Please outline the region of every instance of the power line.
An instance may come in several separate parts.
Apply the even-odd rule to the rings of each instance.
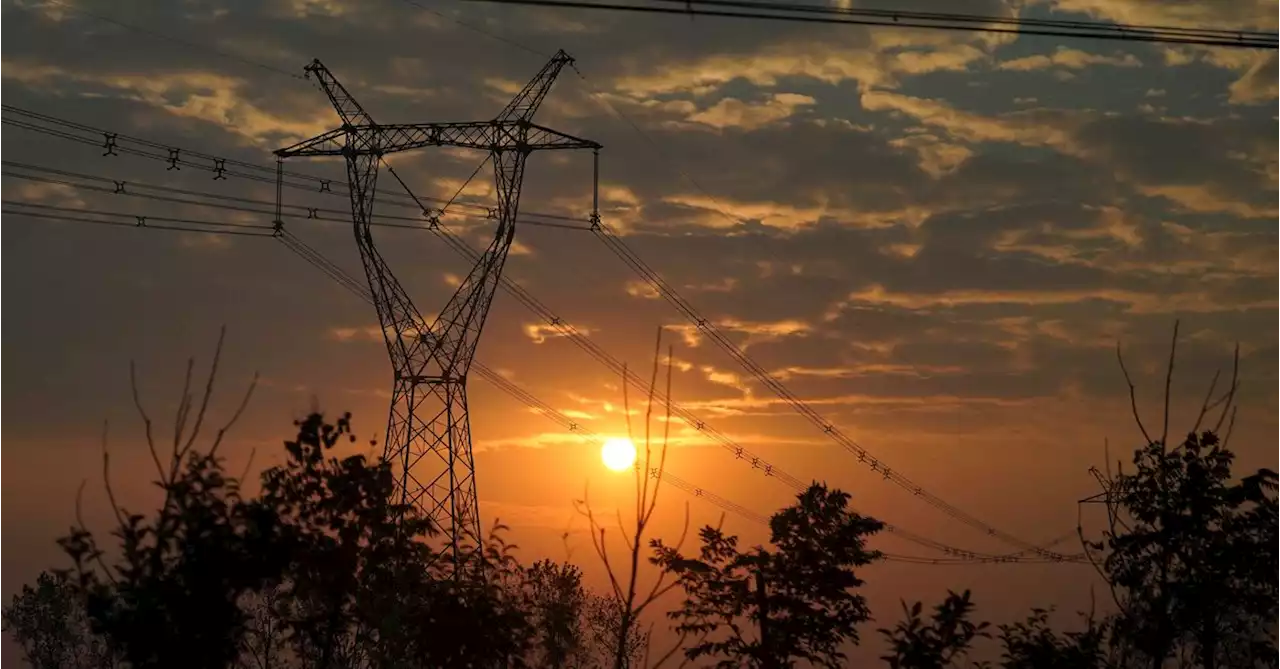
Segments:
[[[0,105],[3,112],[24,118],[4,117],[3,124],[33,132],[102,149],[104,156],[130,155],[166,164],[167,169],[179,170],[189,168],[213,174],[214,181],[238,178],[274,186],[277,182],[277,171],[275,167],[222,157],[177,146],[164,144],[75,122],[9,105]],[[343,185],[322,177],[298,171],[283,170],[281,184],[285,188],[349,199],[349,190]],[[524,212],[517,222],[574,229],[585,229],[589,218],[542,212]],[[404,194],[392,192],[381,197],[385,204],[402,208],[418,210],[420,205]],[[455,199],[452,205],[489,217],[492,208],[483,203]],[[421,200],[444,203],[445,199],[420,195]],[[571,225],[556,225],[551,221],[560,221]],[[383,220],[397,218],[378,214]]]
[[[1064,557],[1060,554],[1046,551],[976,518],[944,500],[882,462],[879,458],[846,435],[835,425],[818,413],[723,335],[713,321],[700,314],[669,284],[640,258],[608,225],[600,224],[597,234],[606,247],[627,265],[703,334],[724,351],[771,391],[843,448],[856,456],[860,464],[864,464],[877,474],[955,519],[1014,546],[1039,553],[1047,558],[1056,559]]]
[[[1065,559],[1073,557],[1047,551],[980,520],[926,490],[901,474],[882,464],[879,459],[846,435],[796,396],[770,374],[747,356],[719,332],[714,323],[700,314],[650,267],[606,225],[602,223],[593,228],[605,246],[642,278],[690,322],[766,386],[841,446],[852,453],[873,471],[953,518],[1006,543],[1029,551],[1040,552],[1048,559]],[[661,157],[674,164],[646,132],[619,110],[593,86],[583,73],[574,68],[595,98],[601,101],[616,117],[625,122]],[[717,211],[728,220],[737,221],[720,207],[718,200],[695,179],[676,165],[678,173],[711,200]]]
[[[147,216],[91,209],[63,207],[5,200],[1,203],[7,208],[0,212],[39,219],[66,222],[187,232],[277,238],[292,252],[365,301],[372,299],[366,287],[342,268],[286,229],[276,229],[272,226],[231,223],[169,217]],[[477,362],[477,371],[488,381],[541,414],[586,439],[599,442],[601,438],[566,416],[562,412]],[[886,532],[916,544],[954,557],[958,564],[1035,562],[1022,557],[1027,551],[1003,555],[983,553],[961,549],[936,541],[889,523],[884,523]],[[675,478],[675,485],[749,520],[759,521],[763,516],[687,482]],[[797,493],[808,487],[795,478],[753,457],[753,468],[784,482]],[[930,564],[940,564],[939,559],[919,557],[910,559],[925,561]],[[1047,562],[1072,562],[1076,560],[1047,560]]]
[[[215,173],[215,178],[229,174],[267,183],[276,181],[261,175],[231,171],[226,165],[230,165],[261,173],[275,172],[271,168],[241,161],[232,161],[196,151],[190,151],[139,138],[109,133],[100,129],[5,105],[2,110],[77,130],[99,133],[105,138],[103,146],[108,154],[115,150],[138,153],[151,159],[169,162],[171,167],[178,165],[188,165]],[[500,283],[505,290],[541,318],[556,331],[615,373],[623,374],[625,369],[621,362],[606,352],[570,324],[555,314],[521,287],[503,277]],[[795,488],[804,484],[798,479],[785,474],[710,427],[703,421],[680,407],[675,406],[674,413],[697,431],[717,441],[738,459],[744,459],[771,476],[790,479],[787,483]],[[1015,538],[1008,542],[1010,536],[974,519],[958,509],[931,495],[915,491],[918,487],[896,473],[885,468],[886,477],[901,485],[906,481],[909,490],[950,515],[1020,548],[1031,548],[1031,544]],[[426,228],[440,235],[452,249],[471,262],[475,262],[480,255],[441,226],[434,228]],[[321,184],[318,191],[337,196],[341,196],[327,181],[311,175],[287,171],[286,176]],[[627,373],[625,378],[642,392],[649,392],[648,385],[638,376]],[[122,140],[143,147],[150,147],[158,150],[150,152],[119,144]],[[308,210],[308,218],[326,220],[315,210]],[[398,225],[385,222],[381,225],[425,229],[420,226]],[[632,123],[632,127],[644,138],[649,139],[642,129]],[[878,462],[873,459],[871,463],[873,470],[879,471]],[[216,206],[209,203],[185,202],[202,206]],[[1052,559],[1061,559],[1069,556],[1053,554]],[[407,198],[416,203],[419,198],[410,194]],[[682,172],[685,178],[698,185],[692,177]],[[629,120],[615,108],[615,113],[624,120]],[[71,136],[75,140],[84,141],[88,138]],[[60,131],[49,131],[57,136],[65,134]],[[667,290],[659,293],[667,295],[674,294]],[[862,447],[853,444],[854,452]],[[285,180],[284,185],[297,185]],[[425,211],[423,215],[430,216],[433,212]],[[3,119],[6,124],[17,121]],[[702,319],[693,312],[696,321]],[[220,207],[242,210],[239,207]],[[163,199],[151,195],[152,199]],[[465,202],[458,206],[467,206]],[[268,212],[254,211],[263,214]]]
[[[539,413],[587,440],[603,443],[602,437],[582,428],[579,424],[503,376],[476,362],[476,370],[484,379]],[[647,476],[670,482],[682,490],[756,523],[768,524],[768,519],[762,515],[673,475],[652,468]],[[955,563],[1035,563],[1015,555],[987,555],[968,553],[920,536],[889,523],[883,523],[886,530],[909,541],[951,554],[962,555]],[[372,296],[361,282],[297,239],[297,244],[311,252],[303,258],[367,302],[372,302]],[[911,563],[944,564],[943,560],[886,554],[892,559],[901,559]],[[1064,560],[1044,560],[1044,562],[1064,562]]]
[[[809,6],[797,6],[755,2],[710,2],[706,0],[681,0],[682,7],[668,6],[588,2],[581,0],[467,0],[472,2],[641,13],[730,18],[822,24],[942,30],[1038,36],[1253,49],[1277,49],[1276,33],[1238,30],[1192,29],[1132,25],[1016,19],[956,14],[933,14],[931,18],[920,16],[908,17],[906,12],[873,12]],[[696,5],[731,7],[736,9],[704,9]]]
[[[93,175],[6,160],[1,162],[6,169],[0,175],[33,182],[53,184],[91,192],[191,206],[274,216],[274,203],[264,200],[155,185],[137,181],[120,181]],[[283,204],[281,208],[290,212],[281,216],[287,220],[349,223],[349,212],[334,209],[301,205]],[[371,226],[416,230],[427,230],[429,226],[417,217],[375,214]],[[563,224],[551,221],[520,220],[519,225],[588,231],[588,226]],[[215,200],[211,202],[161,195],[156,193],[171,193]],[[15,170],[33,171],[41,174],[27,174]],[[80,179],[91,183],[78,183],[69,179]],[[65,177],[60,179],[41,175],[47,174]],[[243,205],[260,205],[259,209]]]

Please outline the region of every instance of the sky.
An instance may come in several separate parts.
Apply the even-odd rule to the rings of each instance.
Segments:
[[[335,113],[301,67],[319,57],[380,123],[489,120],[558,48],[574,56],[535,117],[538,123],[600,143],[600,215],[646,263],[760,366],[884,463],[950,504],[1024,540],[1045,543],[1076,533],[1078,500],[1098,491],[1088,468],[1127,458],[1142,441],[1115,351],[1122,346],[1145,423],[1158,433],[1172,325],[1181,322],[1171,401],[1171,433],[1188,430],[1216,369],[1229,375],[1234,347],[1240,350],[1240,409],[1232,439],[1242,470],[1276,466],[1277,142],[1276,53],[985,34],[644,16],[426,0],[109,1],[5,0],[2,81],[5,104],[175,148],[270,166],[271,151],[337,126]],[[84,481],[83,519],[98,532],[109,530],[102,466],[104,424],[113,486],[124,507],[151,509],[154,474],[129,386],[132,360],[145,407],[168,434],[188,357],[206,371],[222,325],[227,333],[209,425],[227,420],[254,373],[261,375],[248,409],[220,450],[234,471],[279,463],[294,420],[314,408],[353,413],[357,434],[382,440],[392,375],[373,309],[272,239],[201,235],[33,219],[6,213],[4,367],[3,597],[65,560],[53,541],[75,522],[75,491]],[[523,224],[504,273],[615,358],[648,372],[660,326],[671,349],[674,401],[782,471],[849,491],[857,510],[953,546],[995,554],[1019,550],[960,524],[869,470],[718,349],[588,232]],[[572,502],[586,494],[605,513],[628,500],[631,478],[604,469],[595,444],[569,432],[473,375],[469,390],[483,524],[502,519],[525,559],[573,559],[596,587],[606,583]],[[601,436],[627,435],[626,407],[642,435],[643,397],[624,397],[619,378],[500,291],[479,344],[477,360]],[[948,589],[972,588],[982,615],[1004,622],[1037,605],[1086,610],[1098,582],[1086,565],[930,565],[886,563],[868,568],[866,591],[878,621],[862,630],[872,655],[876,628],[898,619],[898,599],[938,601]],[[894,7],[1187,26],[1276,29],[1275,0],[1053,0],[948,2],[919,0]],[[271,201],[272,185],[124,155],[4,125],[6,174],[16,162],[119,181]],[[766,516],[787,503],[792,493],[691,427],[672,422],[668,471],[707,491]],[[381,227],[375,240],[424,315],[435,315],[469,267],[429,232]],[[7,175],[3,199],[96,211],[269,225],[269,216],[102,193]],[[592,204],[590,152],[533,154],[524,179],[520,211],[586,219]],[[424,149],[390,159],[414,193],[448,199],[485,156],[462,150]],[[353,275],[363,277],[348,223],[293,219],[286,228]],[[677,539],[686,511],[692,527],[718,522],[723,510],[674,488],[663,490],[654,533]],[[456,207],[442,221],[476,248],[487,244],[493,225]],[[492,206],[495,190],[487,167],[460,192],[463,203]],[[393,181],[383,176],[376,212],[411,217]],[[345,200],[318,192],[287,191],[287,203],[344,210]],[[749,544],[768,539],[762,526],[731,514],[722,523]],[[290,161],[285,168],[342,181],[341,163]],[[871,546],[899,554],[941,557],[888,534]],[[1102,526],[1086,512],[1083,530],[1094,537]]]

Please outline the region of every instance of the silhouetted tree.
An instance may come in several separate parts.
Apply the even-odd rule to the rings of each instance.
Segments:
[[[976,639],[988,637],[986,622],[973,622],[969,619],[974,608],[967,589],[961,595],[950,591],[944,600],[935,607],[931,619],[927,621],[922,618],[923,603],[917,602],[910,606],[901,604],[907,617],[893,628],[883,628],[879,630],[889,643],[889,652],[881,657],[891,669],[945,669],[967,654]]]
[[[105,640],[91,630],[85,610],[85,603],[64,573],[41,572],[34,586],[24,585],[21,591],[3,611],[3,631],[11,633],[21,649],[26,660],[35,669],[107,669],[118,666],[118,662]]]
[[[119,540],[119,557],[109,566],[93,534],[81,524],[59,542],[73,562],[75,577],[70,582],[77,597],[84,598],[92,626],[133,668],[185,666],[192,667],[226,667],[237,657],[246,616],[237,604],[244,593],[258,589],[282,567],[286,557],[279,549],[276,518],[266,506],[241,498],[238,479],[224,475],[217,451],[226,432],[242,412],[252,392],[252,385],[229,423],[218,432],[206,453],[195,449],[213,391],[222,343],[221,336],[199,405],[190,391],[193,363],[189,361],[167,465],[161,461],[151,420],[143,407],[134,382],[134,398],[145,427],[147,443],[157,471],[163,502],[152,518],[127,512],[116,503],[110,479],[106,434],[103,438],[104,483],[117,524],[111,535]]]
[[[1085,630],[1060,633],[1052,629],[1048,623],[1048,615],[1051,610],[1037,608],[1022,622],[999,625],[1000,633],[999,638],[1002,648],[1001,669],[1102,669],[1107,666],[1108,624],[1104,621],[1100,622],[1092,616],[1087,616]]]
[[[770,521],[772,550],[760,546],[748,551],[739,550],[737,537],[725,535],[720,529],[708,526],[699,532],[702,543],[698,559],[687,558],[657,541],[654,561],[674,573],[686,596],[680,607],[668,615],[677,622],[677,630],[699,640],[684,652],[689,659],[718,658],[717,667],[790,667],[798,659],[823,667],[843,667],[841,644],[860,641],[857,626],[871,617],[863,596],[855,592],[863,583],[854,570],[878,559],[880,553],[866,549],[864,540],[884,527],[880,522],[848,510],[849,495],[817,483],[799,495],[795,504],[776,513]]]
[[[154,516],[128,513],[115,503],[105,436],[103,442],[104,481],[118,525],[112,534],[120,543],[110,559],[83,522],[59,542],[72,559],[74,576],[63,582],[42,581],[27,599],[15,598],[12,632],[56,664],[64,664],[60,649],[75,639],[66,635],[82,612],[96,634],[131,667],[295,666],[335,669],[460,666],[483,667],[521,666],[531,643],[523,570],[500,535],[505,528],[498,523],[483,545],[466,547],[465,571],[457,571],[430,546],[431,526],[415,507],[398,505],[390,462],[369,462],[362,456],[332,458],[331,451],[340,441],[353,441],[349,414],[330,424],[318,412],[297,423],[298,436],[285,444],[286,462],[263,473],[259,497],[244,499],[238,479],[227,475],[216,451],[250,395],[205,453],[194,448],[214,386],[222,339],[200,402],[190,393],[191,365],[180,401],[168,465],[161,461],[150,419],[133,389],[164,498]]]
[[[971,620],[974,608],[969,591],[959,594],[952,592],[936,607],[928,621],[923,616],[923,604],[903,605],[905,618],[892,628],[879,630],[889,643],[889,652],[882,657],[891,669],[942,669],[969,666],[980,669],[992,666],[988,661],[969,662],[967,657],[977,639],[990,638],[989,623]],[[998,666],[1002,669],[1103,669],[1111,666],[1107,661],[1108,624],[1088,614],[1084,630],[1059,633],[1048,626],[1049,610],[1036,608],[1023,621],[1000,625],[997,637],[1002,650]]]
[[[1137,411],[1135,389],[1117,349],[1120,366],[1129,385],[1135,420],[1147,443],[1133,453],[1133,471],[1094,471],[1101,485],[1108,522],[1101,541],[1085,541],[1085,548],[1109,586],[1120,612],[1114,624],[1116,658],[1120,664],[1135,662],[1159,669],[1167,658],[1189,652],[1203,669],[1231,666],[1274,665],[1276,656],[1277,560],[1276,472],[1264,469],[1237,482],[1230,471],[1234,456],[1226,445],[1234,423],[1238,370],[1238,350],[1229,389],[1215,399],[1216,375],[1194,424],[1181,443],[1168,447],[1169,391],[1176,356],[1177,328],[1175,324],[1166,380],[1164,424],[1159,438],[1152,438]],[[1207,415],[1218,412],[1213,428],[1201,430]]]
[[[525,574],[533,630],[536,637],[534,644],[536,652],[532,664],[539,666],[571,667],[583,665],[587,647],[584,628],[585,624],[587,593],[582,583],[580,570],[572,565],[543,560],[530,566]]]
[[[584,609],[584,621],[589,642],[589,666],[608,667],[613,665],[617,654],[618,641],[622,637],[622,621],[625,604],[612,595],[603,595],[588,593]],[[649,642],[648,633],[637,625],[631,625],[621,645],[625,666],[641,665]]]

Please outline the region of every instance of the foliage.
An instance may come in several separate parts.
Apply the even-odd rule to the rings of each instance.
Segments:
[[[584,666],[603,667],[611,666],[616,662],[617,650],[621,646],[624,666],[641,666],[649,643],[648,633],[636,625],[632,625],[623,633],[623,623],[625,603],[613,596],[589,593],[584,608],[584,623],[590,651]],[[619,638],[624,640],[619,645]]]
[[[217,357],[199,402],[190,393],[190,364],[167,460],[162,460],[151,421],[135,393],[163,499],[152,515],[130,513],[116,503],[103,435],[103,477],[116,523],[106,547],[80,523],[60,542],[73,568],[44,573],[3,608],[3,622],[32,666],[80,669],[183,667],[390,669],[429,667],[654,667],[675,654],[725,667],[844,666],[843,647],[860,642],[859,627],[870,619],[857,570],[880,557],[864,543],[884,526],[849,509],[849,495],[816,483],[770,520],[770,545],[745,549],[718,528],[704,527],[696,559],[655,538],[647,541],[660,574],[651,588],[638,587],[638,567],[665,468],[666,436],[655,454],[646,428],[643,466],[636,468],[636,521],[624,531],[631,564],[616,569],[604,548],[605,530],[584,500],[596,550],[611,580],[604,596],[586,590],[579,568],[546,560],[522,567],[498,522],[481,545],[465,546],[457,565],[432,547],[433,527],[417,507],[401,504],[390,462],[333,455],[337,444],[353,440],[349,414],[331,423],[317,413],[295,423],[297,437],[285,443],[286,461],[264,472],[257,497],[242,495],[240,478],[227,475],[216,451],[250,396],[203,453],[194,448],[213,389]],[[1095,471],[1108,521],[1100,541],[1085,543],[1086,553],[1110,587],[1117,613],[1101,620],[1087,615],[1083,629],[1061,632],[1049,626],[1049,610],[1035,609],[1023,620],[998,626],[999,662],[970,662],[977,640],[992,636],[987,622],[975,622],[970,592],[951,593],[926,616],[923,603],[904,605],[905,619],[879,631],[889,643],[883,659],[890,669],[999,666],[1003,669],[1160,669],[1170,657],[1199,669],[1277,667],[1277,473],[1264,469],[1237,481],[1228,442],[1236,383],[1216,401],[1211,388],[1193,427],[1179,444],[1167,448],[1168,422],[1155,440],[1138,420],[1147,445],[1135,451],[1129,471]],[[653,663],[640,617],[663,593],[679,586],[685,598],[670,616],[681,642]],[[1216,424],[1201,430],[1207,413],[1221,407]]]
[[[772,551],[760,546],[744,553],[737,547],[737,537],[724,535],[720,528],[706,527],[700,533],[702,544],[698,559],[685,558],[678,550],[656,543],[654,562],[675,574],[686,596],[680,607],[668,615],[677,622],[677,630],[699,639],[684,652],[689,659],[718,658],[717,667],[755,666],[766,667],[792,666],[794,660],[804,660],[819,666],[834,667],[843,666],[842,643],[859,641],[857,626],[871,617],[864,598],[855,592],[863,583],[854,570],[875,561],[880,555],[865,548],[865,538],[882,529],[882,523],[848,510],[849,495],[817,483],[799,495],[796,503],[774,515],[770,522]]]
[[[1049,627],[1048,618],[1049,610],[1036,608],[1024,621],[999,625],[1003,669],[1102,669],[1106,666],[1106,646],[1108,635],[1108,624],[1097,621],[1091,616],[1086,619],[1086,628],[1081,631],[1072,631],[1061,634]]]
[[[534,663],[541,666],[569,667],[581,665],[581,657],[587,652],[584,627],[585,623],[587,593],[582,583],[582,571],[573,565],[555,563],[549,560],[535,562],[526,572],[525,577],[528,590],[528,602],[534,636]]]
[[[109,669],[118,665],[118,661],[104,640],[90,629],[84,602],[63,573],[41,572],[34,586],[24,585],[22,590],[3,611],[4,631],[11,633],[20,646],[27,662],[35,669]]]
[[[891,669],[943,669],[967,653],[975,639],[988,637],[986,622],[975,623],[968,620],[974,608],[967,589],[961,595],[950,591],[944,601],[935,607],[931,620],[927,622],[922,618],[923,603],[917,602],[909,607],[902,603],[906,618],[891,629],[879,630],[889,643],[890,653],[881,657]]]
[[[1236,482],[1232,474],[1233,453],[1226,446],[1234,422],[1238,369],[1238,350],[1230,388],[1215,400],[1216,375],[1194,424],[1180,444],[1168,446],[1169,392],[1178,340],[1175,326],[1166,380],[1164,427],[1158,438],[1152,438],[1138,413],[1135,388],[1117,351],[1130,391],[1134,417],[1147,445],[1134,451],[1131,471],[1094,471],[1101,485],[1108,522],[1101,541],[1085,541],[1087,553],[1108,585],[1119,611],[1113,626],[1115,662],[1160,668],[1167,658],[1191,654],[1200,667],[1274,665],[1277,653],[1274,621],[1277,614],[1277,474],[1265,468]],[[1218,409],[1218,418],[1211,429],[1201,429],[1208,414]]]

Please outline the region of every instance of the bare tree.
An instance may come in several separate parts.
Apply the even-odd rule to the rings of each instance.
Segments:
[[[608,574],[612,598],[618,605],[619,615],[613,652],[613,669],[625,669],[635,660],[631,651],[639,619],[645,610],[677,584],[668,571],[660,568],[650,587],[644,590],[639,583],[641,552],[656,545],[647,532],[658,502],[669,442],[669,428],[671,420],[671,370],[672,350],[668,348],[666,359],[666,387],[662,433],[656,449],[652,429],[655,392],[659,368],[662,364],[662,331],[659,327],[644,416],[643,461],[635,464],[635,502],[634,517],[625,526],[619,511],[618,525],[628,551],[628,561],[624,571],[609,558],[606,529],[593,510],[588,493],[574,505],[587,519],[594,549]],[[624,410],[629,438],[636,444],[635,434],[630,420],[630,402],[627,386],[630,379],[628,368],[623,367]],[[688,509],[686,504],[683,528],[676,548],[682,547],[688,528]],[[680,648],[678,644],[658,658],[653,666],[660,666]],[[646,652],[642,662],[648,663],[646,637]]]

